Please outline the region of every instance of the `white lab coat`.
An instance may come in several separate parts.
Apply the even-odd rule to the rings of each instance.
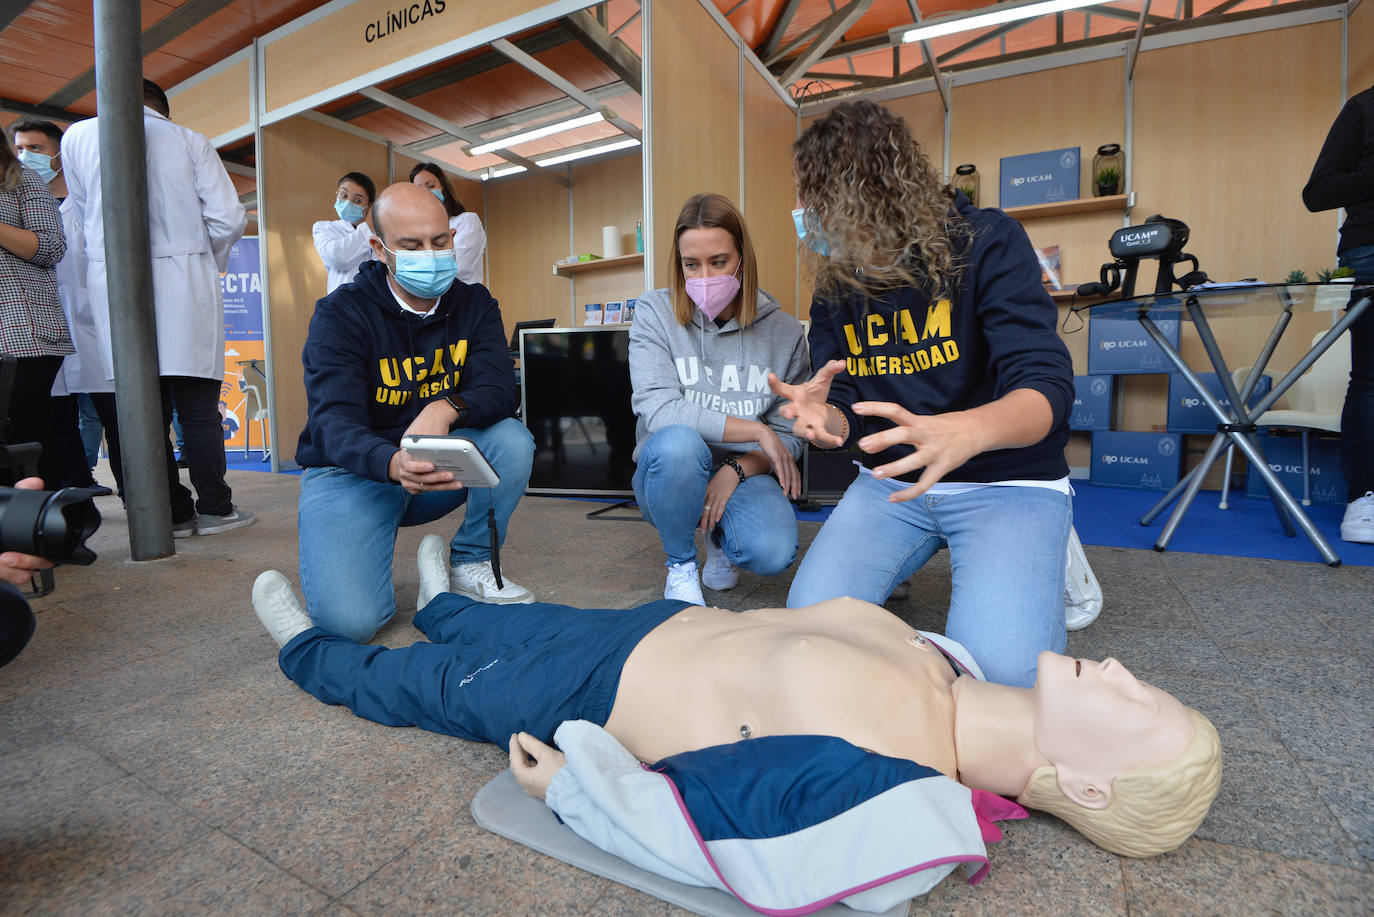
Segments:
[[[79,393],[105,393],[114,391],[113,372],[109,349],[101,343],[109,340],[108,322],[102,332],[98,327],[86,290],[87,261],[84,250],[84,238],[79,218],[69,197],[62,202],[60,212],[68,245],[65,256],[55,269],[59,296],[76,352],[65,357],[51,391],[53,397]]]
[[[223,379],[224,332],[220,274],[225,268],[230,249],[246,227],[246,216],[235,189],[208,138],[180,126],[145,105],[144,114],[153,290],[158,342],[159,375]],[[87,291],[98,328],[109,323],[98,130],[96,118],[72,124],[62,139],[62,155],[70,200],[80,219],[88,262]],[[109,353],[108,332],[102,344]]]
[[[327,271],[327,282],[326,295],[333,292],[337,287],[352,281],[362,263],[372,258],[373,254],[369,242],[373,235],[371,229],[365,221],[355,226],[342,218],[331,221],[320,221],[313,224],[312,233],[315,246]]]
[[[450,226],[454,231],[454,247],[457,264],[457,279],[463,282],[479,284],[484,283],[484,253],[486,246],[486,235],[481,222],[477,215],[470,210],[449,219]]]

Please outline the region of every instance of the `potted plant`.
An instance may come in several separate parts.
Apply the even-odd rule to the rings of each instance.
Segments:
[[[1096,172],[1094,178],[1096,196],[1100,197],[1114,195],[1120,193],[1121,175],[1120,169],[1114,166],[1106,166]]]
[[[1345,308],[1350,298],[1350,292],[1341,284],[1354,284],[1354,271],[1348,267],[1326,268],[1318,272],[1318,279],[1324,286],[1316,288],[1315,311],[1338,311]]]
[[[1309,283],[1308,275],[1303,271],[1299,269],[1294,269],[1287,274],[1283,282],[1288,285],[1301,284]]]

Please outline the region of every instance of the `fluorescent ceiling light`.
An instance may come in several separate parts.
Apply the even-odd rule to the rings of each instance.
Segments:
[[[988,10],[967,15],[928,20],[917,26],[909,28],[894,29],[892,33],[900,33],[900,40],[905,43],[927,40],[952,34],[1094,5],[1105,5],[1102,0],[1025,0],[1025,2],[1011,2],[998,4]]]
[[[639,145],[640,141],[633,138],[627,138],[615,142],[556,155],[536,160],[536,163],[542,167],[547,167],[575,160],[602,154]]]
[[[578,117],[525,131],[466,148],[465,153],[475,156],[501,149],[505,149],[558,133],[606,120],[604,111],[596,111]]]
[[[515,174],[527,171],[525,166],[518,165],[492,169],[489,167],[482,172],[481,179],[485,181],[491,178],[497,178]]]

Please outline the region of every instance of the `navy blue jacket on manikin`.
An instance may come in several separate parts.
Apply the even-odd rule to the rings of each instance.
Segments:
[[[818,294],[812,302],[809,337],[812,365],[818,369],[834,358],[846,360],[846,371],[834,378],[828,400],[842,410],[849,422],[849,445],[865,435],[891,427],[886,418],[857,416],[849,407],[856,401],[894,402],[915,414],[929,415],[970,409],[992,402],[1022,387],[1044,394],[1054,414],[1049,434],[1032,446],[983,452],[944,476],[944,481],[982,483],[1010,480],[1056,480],[1069,474],[1064,452],[1068,437],[1068,416],[1073,397],[1072,366],[1067,349],[1056,333],[1057,309],[1043,285],[1036,254],[1020,224],[999,210],[974,208],[960,192],[954,205],[972,227],[972,238],[963,246],[963,269],[950,300],[932,301],[928,291],[908,286],[867,295],[848,289],[835,296]],[[861,459],[870,468],[910,455],[911,447],[903,445]],[[918,468],[900,478],[914,483],[923,469]]]
[[[454,282],[430,316],[422,317],[403,311],[387,284],[387,267],[381,262],[365,261],[355,279],[317,302],[302,355],[309,417],[298,443],[296,461],[301,467],[338,466],[360,476],[386,483],[389,463],[403,434],[425,405],[451,394],[459,396],[469,409],[467,427],[482,428],[514,415],[518,403],[514,374],[498,304],[483,285]]]

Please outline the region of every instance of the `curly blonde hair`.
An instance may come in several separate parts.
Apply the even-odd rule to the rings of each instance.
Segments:
[[[804,247],[808,268],[818,290],[836,293],[846,287],[865,292],[904,285],[928,286],[933,296],[947,297],[957,282],[962,267],[959,253],[972,228],[953,208],[953,196],[913,137],[904,118],[867,100],[842,103],[809,127],[793,145],[794,167],[801,202],[808,211],[808,234],[827,240],[830,251],[823,257]]]
[[[1018,801],[1024,805],[1057,815],[1105,850],[1131,857],[1147,857],[1174,850],[1190,837],[1204,819],[1218,791],[1223,766],[1219,737],[1213,724],[1195,709],[1190,708],[1195,734],[1183,751],[1171,760],[1121,773],[1112,782],[1112,802],[1102,810],[1089,809],[1068,798],[1059,787],[1054,766],[1038,767]]]

